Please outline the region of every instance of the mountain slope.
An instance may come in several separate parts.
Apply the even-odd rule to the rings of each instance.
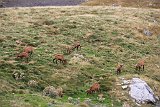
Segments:
[[[116,8],[100,6],[98,7],[76,7],[72,6],[70,7],[54,7],[16,8],[0,9],[0,72],[0,105],[11,107],[11,106],[15,107],[38,107],[36,106],[44,107],[52,104],[63,105],[62,103],[68,102],[68,97],[79,98],[82,103],[86,98],[92,99],[93,104],[104,104],[108,106],[113,106],[117,107],[122,105],[126,101],[132,105],[132,100],[128,101],[128,97],[121,94],[121,89],[117,89],[117,81],[119,77],[132,78],[135,76],[147,81],[157,96],[159,95],[160,89],[160,74],[159,70],[160,64],[160,31],[159,33],[160,26],[159,9],[147,9],[125,8]],[[56,99],[42,95],[44,88],[48,86],[61,87],[64,89],[64,97]],[[93,83],[99,81],[102,88],[100,88],[106,99],[102,102],[98,101],[97,97],[100,92],[95,94],[87,95],[86,91]],[[35,49],[33,55],[29,61],[29,63],[25,63],[25,59],[16,59],[17,54],[21,52],[26,45],[32,45]],[[53,55],[56,53],[64,53],[67,60],[67,65],[53,63]],[[69,55],[66,54],[66,47],[73,45],[76,41],[80,41],[82,48],[81,50],[75,50]],[[134,66],[140,58],[145,60],[145,72],[140,72],[136,71]],[[118,63],[123,63],[124,67],[120,76],[115,75],[115,70]],[[38,82],[38,85],[31,87],[27,84],[30,80],[34,80]],[[22,75],[22,78],[16,79],[13,78],[13,73],[17,73]],[[147,37],[144,33],[144,28],[150,31],[152,35]]]

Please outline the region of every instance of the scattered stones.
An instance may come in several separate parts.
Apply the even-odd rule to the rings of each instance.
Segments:
[[[79,58],[83,60],[87,60],[86,59],[83,55],[75,54],[74,55],[74,56]]]
[[[85,98],[84,103],[89,104],[87,105],[91,105],[91,99],[89,98]]]
[[[68,102],[72,104],[77,105],[80,103],[80,98],[79,97],[77,98],[68,97]]]
[[[122,107],[130,107],[130,105],[126,102],[125,101]]]

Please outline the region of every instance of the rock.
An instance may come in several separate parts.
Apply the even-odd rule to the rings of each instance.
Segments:
[[[74,102],[72,97],[68,97],[68,101],[69,103],[73,103]]]
[[[79,58],[83,60],[87,60],[86,59],[83,55],[78,54],[74,54],[74,56]]]
[[[99,94],[97,98],[99,102],[103,102],[105,99],[103,94]]]
[[[131,97],[135,99],[137,103],[150,102],[155,103],[156,102],[154,94],[152,90],[147,84],[146,82],[138,78],[134,78],[131,80],[131,84],[129,85],[130,89],[129,93]]]
[[[154,65],[158,68],[160,68],[160,66],[157,64]]]
[[[123,85],[122,88],[124,90],[128,88],[128,85]]]
[[[91,105],[91,99],[87,98],[85,98],[84,103],[88,104],[86,105]]]
[[[124,80],[126,78],[122,77],[119,77],[120,80]]]
[[[27,86],[33,87],[37,86],[38,82],[34,80],[30,80],[27,84],[29,85]]]
[[[142,106],[140,104],[136,103],[137,106]]]
[[[74,104],[76,104],[76,105],[80,103],[80,98],[79,97],[75,99]]]
[[[152,32],[148,31],[150,30],[144,29],[143,32],[146,36],[152,36]]]
[[[123,80],[123,85],[127,85],[130,84],[130,80]]]
[[[55,98],[57,95],[56,89],[52,86],[50,86],[46,87],[43,91],[43,95],[48,96]]]
[[[158,96],[155,96],[155,99],[159,101],[160,100]]]
[[[48,102],[48,107],[53,107],[54,105],[55,104],[49,103]]]
[[[125,101],[122,107],[130,107],[130,105],[126,102]]]
[[[120,86],[122,85],[118,83],[118,84],[115,85]]]

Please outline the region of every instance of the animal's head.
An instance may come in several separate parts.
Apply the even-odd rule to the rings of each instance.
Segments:
[[[89,88],[86,92],[87,94],[91,94],[91,90]]]
[[[121,64],[120,63],[120,67],[123,67],[125,65]]]
[[[20,54],[18,54],[17,53],[16,58],[20,58]]]
[[[138,64],[135,64],[134,67],[137,67]]]

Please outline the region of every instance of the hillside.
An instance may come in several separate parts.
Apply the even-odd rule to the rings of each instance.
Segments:
[[[135,103],[127,96],[121,94],[123,90],[116,85],[120,78],[124,77],[125,78],[130,79],[134,77],[139,77],[147,82],[157,96],[159,96],[160,90],[160,43],[160,9],[141,9],[131,8],[109,7],[100,6],[96,7],[77,7],[71,6],[69,7],[49,7],[19,8],[1,8],[0,11],[0,83],[0,105],[3,107],[46,107],[55,105],[59,107],[72,107],[73,105],[67,103],[68,101],[68,97],[79,98],[81,103],[78,105],[81,107],[89,107],[82,102],[87,98],[91,98],[93,104],[97,105],[104,104],[104,106],[115,107],[121,107],[125,101],[126,102],[135,107]],[[56,99],[41,95],[46,86],[62,87],[64,91],[64,97]],[[97,97],[100,92],[95,94],[87,95],[86,90],[95,82],[99,82],[101,86],[100,89],[106,99],[102,102],[97,101]],[[34,53],[27,64],[24,59],[16,59],[16,57],[23,49],[27,45],[34,46]],[[53,55],[57,53],[62,53],[67,60],[67,65],[53,63]],[[70,55],[66,54],[66,46],[70,46],[77,41],[80,41],[82,47],[81,50],[75,50]],[[140,58],[145,60],[145,70],[141,72],[136,71],[134,66]],[[116,76],[115,70],[118,63],[123,63],[124,67],[121,75]],[[38,85],[32,87],[27,84],[31,80],[37,81]],[[13,74],[17,73],[23,75],[22,78],[14,79]],[[143,33],[145,29],[149,30],[152,34],[148,36]],[[150,105],[145,105],[144,107],[153,107]]]
[[[135,7],[146,8],[160,8],[160,0],[89,0],[86,2],[82,3],[83,5],[92,6],[102,5],[113,6],[111,5],[116,6],[131,7]]]

